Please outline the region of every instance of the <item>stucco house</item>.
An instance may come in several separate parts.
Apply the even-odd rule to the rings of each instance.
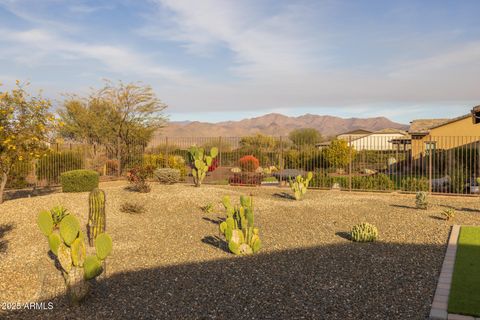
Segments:
[[[377,131],[357,130],[340,134],[336,138],[340,140],[344,140],[348,142],[350,146],[351,146],[358,151],[365,150],[379,151],[386,150],[394,150],[398,149],[398,144],[394,141],[405,139],[409,137],[406,131],[394,129],[386,129]],[[316,145],[321,149],[329,146],[332,141],[328,141]]]
[[[465,147],[471,145],[480,141],[480,106],[475,106],[470,113],[451,119],[421,119],[412,121],[409,131],[411,138],[412,157],[417,158],[428,154],[430,150],[448,150],[456,148]]]

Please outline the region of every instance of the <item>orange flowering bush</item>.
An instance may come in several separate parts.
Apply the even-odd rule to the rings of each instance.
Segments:
[[[239,159],[239,163],[242,170],[242,171],[253,172],[259,167],[259,160],[255,157],[252,155],[247,155]]]

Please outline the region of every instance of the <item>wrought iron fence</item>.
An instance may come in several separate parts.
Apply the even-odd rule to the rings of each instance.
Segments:
[[[52,151],[45,156],[31,163],[19,163],[14,168],[8,184],[8,188],[38,187],[59,185],[60,173],[75,169],[90,169],[98,171],[103,179],[120,178],[130,169],[141,164],[156,167],[172,167],[180,170],[184,181],[191,181],[188,159],[188,148],[194,145],[208,149],[216,147],[220,150],[206,178],[204,183],[223,184],[283,184],[294,176],[312,171],[314,175],[310,184],[310,188],[328,188],[337,187],[344,190],[401,191],[411,192],[422,191],[450,194],[479,194],[480,161],[480,137],[454,136],[450,137],[428,136],[410,136],[390,134],[359,137],[355,136],[344,136],[339,140],[317,143],[305,141],[292,141],[286,137],[263,136],[237,137],[157,137],[147,144],[130,141],[113,146],[78,144],[52,144]],[[253,168],[242,168],[242,159],[246,156],[252,156],[259,161]]]

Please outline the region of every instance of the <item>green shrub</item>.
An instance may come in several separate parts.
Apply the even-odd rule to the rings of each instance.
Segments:
[[[406,191],[412,191],[416,192],[423,191],[428,191],[429,189],[429,183],[428,179],[424,177],[419,178],[415,178],[410,177],[402,179],[401,184],[401,190]]]
[[[19,189],[28,187],[27,177],[33,168],[32,163],[27,162],[19,162],[15,164],[12,168],[7,181],[6,188],[9,189]]]
[[[363,176],[352,176],[351,182],[352,184],[352,189],[361,190],[377,190],[381,191],[388,190],[394,190],[395,185],[388,175],[382,174],[375,174],[377,175]],[[349,176],[330,176],[324,172],[320,172],[315,174],[310,184],[311,187],[322,188],[331,188],[334,184],[338,183],[343,190],[349,188]]]
[[[121,205],[120,210],[125,213],[134,214],[139,214],[145,212],[145,207],[143,204],[139,203],[134,203],[126,202]]]
[[[39,159],[36,168],[36,175],[39,180],[46,180],[50,184],[58,184],[60,181],[60,177],[62,173],[69,171],[80,169],[84,168],[84,163],[82,155],[80,153],[71,151],[67,151],[65,152],[53,152],[49,153],[45,156]]]
[[[449,221],[449,220],[454,218],[456,213],[455,209],[451,208],[447,208],[442,211],[442,215],[444,216],[445,220]]]
[[[180,171],[177,169],[165,168],[161,168],[154,171],[154,174],[158,180],[161,184],[171,184],[178,183],[180,180]]]
[[[99,176],[98,172],[91,170],[73,170],[61,174],[61,183],[63,192],[89,192],[98,187],[99,181]]]

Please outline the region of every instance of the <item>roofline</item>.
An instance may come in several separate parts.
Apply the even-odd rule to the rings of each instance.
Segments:
[[[471,113],[468,114],[454,118],[446,122],[439,125],[434,126],[428,129],[429,133],[430,131],[430,130],[438,128],[455,122],[471,117]]]

